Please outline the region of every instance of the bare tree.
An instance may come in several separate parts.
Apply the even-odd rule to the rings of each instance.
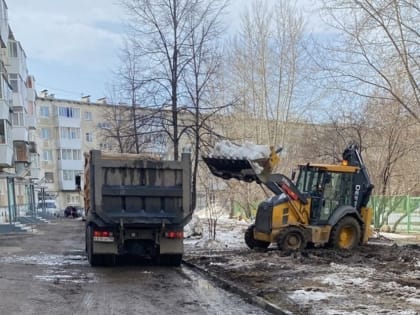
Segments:
[[[137,107],[139,106],[141,98],[140,95],[144,82],[142,79],[140,61],[140,53],[132,44],[133,39],[129,39],[125,42],[125,46],[121,53],[120,59],[121,61],[121,66],[118,72],[117,76],[119,79],[121,90],[125,98],[129,101],[131,108],[131,122],[127,122],[132,126],[133,137],[134,141],[135,153],[140,153],[138,120],[137,117]]]
[[[207,226],[210,239],[216,239],[217,227],[218,221],[224,214],[229,213],[230,201],[230,196],[229,191],[225,190],[226,191],[221,192],[220,187],[220,181],[214,177],[210,177],[206,176],[206,180],[202,180],[204,191],[205,205],[204,203],[207,220]],[[208,172],[206,172],[208,176]]]
[[[210,119],[223,108],[231,104],[219,106],[216,98],[212,97],[218,89],[216,81],[220,73],[220,68],[222,61],[217,44],[223,30],[220,20],[223,12],[226,7],[226,2],[209,2],[202,10],[203,14],[206,18],[199,27],[192,27],[196,24],[191,23],[190,37],[188,43],[190,48],[191,62],[187,65],[182,77],[183,81],[189,100],[188,104],[185,108],[191,118],[191,126],[188,131],[192,143],[192,147],[194,158],[192,174],[192,192],[193,208],[196,204],[198,167],[200,156],[202,142],[207,140],[210,128]]]
[[[245,117],[253,117],[255,123],[252,127],[244,125],[244,137],[247,138],[247,128],[252,129],[253,141],[260,143],[267,143],[275,145],[284,145],[287,130],[285,126],[288,120],[293,117],[293,112],[297,112],[296,96],[299,88],[303,88],[300,81],[303,71],[302,59],[304,54],[303,43],[304,22],[299,10],[287,1],[276,1],[275,5],[268,1],[252,1],[252,9],[245,12],[242,18],[242,24],[240,32],[232,43],[231,61],[233,65],[232,78],[232,84],[238,92],[241,105],[238,114]],[[267,124],[262,121],[270,121],[274,123]]]
[[[176,161],[179,157],[179,150],[180,140],[189,127],[180,125],[179,116],[181,108],[188,104],[185,86],[182,79],[187,67],[192,61],[191,38],[200,34],[202,39],[197,36],[196,40],[207,40],[208,32],[201,33],[202,28],[212,32],[212,27],[206,27],[206,23],[214,18],[214,12],[221,6],[222,0],[214,0],[208,1],[200,0],[121,0],[130,18],[129,24],[133,40],[132,45],[139,53],[142,66],[142,77],[147,83],[147,89],[149,93],[148,106],[154,105],[156,109],[165,109],[170,108],[170,115],[162,115],[162,128],[164,128],[173,146],[173,156]]]
[[[323,12],[329,15],[328,23],[340,32],[334,39],[334,44],[328,46],[329,65],[324,68],[329,72],[331,80],[327,84],[342,90],[362,97],[377,98],[387,102],[392,101],[399,105],[420,123],[420,92],[418,82],[420,82],[420,63],[418,48],[420,44],[420,35],[418,27],[420,23],[420,9],[418,2],[409,0],[324,0]]]

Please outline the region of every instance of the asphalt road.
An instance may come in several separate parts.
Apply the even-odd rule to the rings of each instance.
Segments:
[[[128,314],[266,314],[263,310],[247,303],[238,297],[219,288],[186,267],[170,268],[149,265],[143,262],[126,262],[115,267],[92,268],[87,262],[84,252],[84,222],[71,219],[61,219],[37,226],[38,232],[29,234],[5,235],[0,236],[0,315],[25,314]]]

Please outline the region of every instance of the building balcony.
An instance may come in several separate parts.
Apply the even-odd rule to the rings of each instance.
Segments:
[[[76,149],[81,149],[82,147],[82,140],[80,139],[71,140],[69,139],[59,139],[55,142],[56,144],[56,148]]]
[[[71,118],[59,116],[57,118],[57,122],[59,127],[65,127],[80,128],[81,126],[81,122],[80,118]]]
[[[13,126],[12,133],[13,141],[28,141],[28,139],[29,133],[27,128],[25,127]]]
[[[28,128],[36,129],[37,125],[37,121],[36,116],[32,115],[27,115],[26,118],[26,123]]]
[[[13,162],[22,163],[28,163],[28,165],[31,161],[30,150],[30,146],[28,142],[24,141],[15,141],[13,142],[15,157],[15,161]]]
[[[25,101],[22,93],[13,93],[13,107],[23,108],[27,108],[27,103]]]
[[[82,172],[83,172],[83,168],[84,162],[83,160],[60,160],[57,162],[57,166],[59,170],[76,170]]]
[[[75,180],[61,180],[60,183],[60,190],[75,191],[76,189]]]
[[[12,166],[13,158],[13,145],[9,144],[0,144],[0,167],[10,167]]]
[[[0,119],[9,120],[11,119],[11,108],[7,100],[3,99],[0,98]]]

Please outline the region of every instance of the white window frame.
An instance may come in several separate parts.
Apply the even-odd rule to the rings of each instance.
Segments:
[[[42,139],[47,140],[51,138],[51,130],[52,129],[43,127],[42,129],[41,127],[41,137]]]
[[[44,161],[52,161],[52,150],[43,150],[42,155],[43,162]]]
[[[40,116],[43,117],[50,117],[50,108],[47,106],[40,106]]]
[[[89,111],[85,111],[84,114],[84,120],[88,121],[92,121],[92,112]]]
[[[93,137],[92,133],[86,133],[85,136],[86,142],[90,142],[89,143],[93,142]]]

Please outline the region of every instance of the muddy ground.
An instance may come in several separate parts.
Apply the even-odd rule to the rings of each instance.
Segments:
[[[275,305],[281,312],[293,314],[392,314],[409,315],[420,314],[420,244],[412,244],[400,246],[390,241],[376,241],[352,251],[341,251],[323,248],[306,250],[299,253],[285,253],[273,248],[259,252],[244,248],[220,249],[216,250],[206,249],[196,249],[187,252],[185,260],[196,265],[214,275],[238,286],[252,295],[260,297]]]

